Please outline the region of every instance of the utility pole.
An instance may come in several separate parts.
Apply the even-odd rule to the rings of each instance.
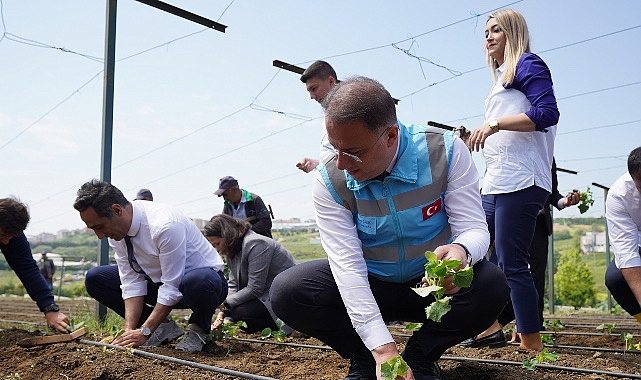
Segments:
[[[103,120],[101,154],[101,163],[100,180],[111,183],[112,155],[113,125],[114,93],[115,57],[117,0],[107,0],[106,34],[104,68],[103,103]],[[224,33],[227,26],[198,15],[157,0],[137,0],[137,1],[178,16]],[[101,239],[99,247],[98,265],[109,265],[109,247],[107,239]],[[106,307],[98,303],[97,310],[97,318],[102,321],[106,315]]]
[[[607,220],[605,222],[605,248],[606,270],[609,266],[611,261],[610,246],[609,235],[608,231]],[[609,187],[600,184],[595,182],[591,184],[604,190],[604,220],[605,218],[605,214],[607,201],[607,197],[609,189]],[[608,312],[611,312],[612,308],[612,297],[610,292],[606,286],[607,292],[607,302]]]

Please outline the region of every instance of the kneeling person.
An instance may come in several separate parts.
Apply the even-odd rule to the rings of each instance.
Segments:
[[[86,275],[85,284],[88,294],[124,318],[124,334],[114,340],[113,344],[127,347],[156,346],[184,335],[182,329],[168,318],[172,308],[188,308],[193,311],[189,321],[189,330],[175,348],[183,351],[194,352],[201,351],[216,307],[224,300],[227,294],[227,282],[223,274],[224,265],[221,258],[190,219],[181,212],[168,206],[154,202],[129,202],[118,188],[106,182],[94,180],[84,184],[78,191],[74,205],[84,223],[101,239],[107,237],[115,253],[116,265],[93,267]]]
[[[252,231],[250,223],[224,214],[220,214],[213,217],[204,228],[204,234],[220,254],[224,256],[229,268],[229,293],[224,303],[224,310],[219,313],[212,326],[216,328],[222,324],[224,319],[228,318],[234,321],[244,321],[247,325],[245,332],[252,333],[268,328],[275,330],[279,329],[275,322],[277,318],[272,310],[269,292],[274,278],[281,272],[295,265],[295,261],[292,255],[278,242]],[[281,328],[289,335],[293,330],[286,325]]]

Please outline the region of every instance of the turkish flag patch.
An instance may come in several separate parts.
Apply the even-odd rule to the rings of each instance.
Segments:
[[[442,199],[440,198],[434,202],[422,208],[422,213],[423,219],[424,221],[428,219],[437,213],[442,209]]]

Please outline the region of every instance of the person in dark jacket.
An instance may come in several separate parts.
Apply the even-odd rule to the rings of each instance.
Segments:
[[[260,235],[251,230],[251,226],[248,222],[222,214],[214,216],[204,228],[204,235],[225,259],[229,268],[229,291],[224,304],[224,310],[219,313],[211,328],[216,328],[222,324],[226,317],[234,321],[244,321],[247,325],[246,332],[251,333],[259,331],[269,327],[273,330],[279,329],[276,323],[277,318],[272,310],[269,292],[274,278],[280,273],[296,264],[295,259],[281,244],[274,240]],[[282,330],[289,334],[294,330],[284,325]]]
[[[37,303],[38,307],[44,314],[48,327],[53,328],[61,332],[68,332],[70,322],[66,315],[61,312],[59,307],[54,301],[54,297],[49,286],[41,274],[37,264],[33,257],[29,243],[24,233],[30,218],[26,205],[13,198],[2,198],[0,202],[0,249],[9,265],[16,274],[32,299]]]
[[[259,234],[270,238],[272,237],[271,230],[272,227],[271,214],[262,199],[257,195],[246,190],[239,188],[238,182],[233,176],[225,176],[219,180],[219,188],[213,193],[224,198],[223,214],[229,215],[249,222],[252,226],[252,230]]]

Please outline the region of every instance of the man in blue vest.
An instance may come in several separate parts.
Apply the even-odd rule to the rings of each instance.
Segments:
[[[282,320],[296,330],[322,340],[351,362],[347,380],[380,378],[381,365],[400,355],[384,321],[399,320],[424,323],[421,329],[413,334],[401,355],[411,369],[403,379],[440,379],[436,362],[446,350],[490,325],[505,306],[509,291],[503,274],[498,267],[482,259],[489,245],[489,235],[478,189],[478,174],[465,143],[451,133],[414,125],[406,126],[397,121],[394,100],[381,84],[368,78],[355,77],[337,85],[324,100],[328,136],[336,155],[318,165],[313,184],[313,196],[322,243],[329,259],[302,263],[283,272],[274,280],[271,293],[273,309]],[[458,270],[473,264],[474,276],[470,288],[458,289],[449,278],[445,283],[446,294],[451,296],[451,310],[437,323],[426,318],[425,308],[435,300],[432,296],[422,298],[412,290],[424,277],[425,251],[433,251],[439,259],[455,259],[462,263]]]

